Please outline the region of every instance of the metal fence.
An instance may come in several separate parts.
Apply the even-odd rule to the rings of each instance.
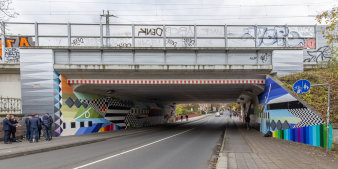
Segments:
[[[68,23],[2,23],[2,30],[5,30],[5,36],[9,38],[19,36],[32,38],[35,46],[87,46],[110,47],[211,47],[263,47],[267,46],[276,47],[295,47],[304,46],[307,44],[302,40],[316,38],[315,26],[303,25],[249,25],[148,25],[126,24],[90,24]],[[19,42],[11,42],[21,45],[27,45],[19,40]],[[250,41],[250,44],[243,44],[242,41]]]
[[[40,46],[53,48],[58,47],[108,47],[113,49],[138,48],[136,47],[147,48],[153,48],[157,47],[164,48],[206,48],[249,47],[253,48],[268,47],[276,48],[287,47],[301,47],[309,49],[316,49],[316,26],[310,25],[156,25],[134,24],[108,24],[72,23],[22,23],[4,22],[1,24],[2,36],[2,40],[7,42],[2,44],[2,49],[9,48],[1,51],[5,58],[3,61],[13,61],[17,62],[20,54],[15,48],[19,47]]]
[[[0,97],[0,114],[21,114],[21,99],[19,98],[12,98],[4,97]]]

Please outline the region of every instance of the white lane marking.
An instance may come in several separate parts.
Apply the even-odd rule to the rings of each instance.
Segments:
[[[117,157],[130,152],[146,147],[159,142],[166,140],[171,138],[185,133],[190,131],[194,129],[195,128],[193,128],[170,136],[164,138],[147,144],[125,151],[111,156],[95,161],[81,166],[73,168],[74,169],[78,169],[86,167],[94,164],[97,163],[107,160],[111,158]]]

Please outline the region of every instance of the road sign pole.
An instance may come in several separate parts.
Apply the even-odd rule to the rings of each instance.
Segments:
[[[326,152],[328,155],[329,147],[329,126],[330,110],[330,84],[327,83],[323,84],[315,84],[310,86],[323,86],[327,85],[328,87],[328,95],[327,110],[327,137],[326,142],[327,140],[326,145]]]

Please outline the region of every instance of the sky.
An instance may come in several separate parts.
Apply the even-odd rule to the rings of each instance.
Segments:
[[[311,25],[316,24],[315,16],[321,12],[338,6],[338,0],[13,0],[12,6],[19,15],[11,19],[12,22],[54,22],[63,23],[67,22],[76,23],[100,23],[100,15],[103,10],[108,10],[117,17],[110,17],[110,24],[116,24],[197,24],[224,25],[222,24],[232,25],[236,24],[243,25],[253,24],[262,25],[260,24],[282,25],[286,24],[291,25]]]

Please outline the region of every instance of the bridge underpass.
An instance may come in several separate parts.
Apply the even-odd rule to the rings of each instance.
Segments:
[[[202,84],[198,84],[200,80],[154,80],[155,84],[83,84],[75,85],[75,91],[79,92],[97,94],[105,96],[121,97],[122,96],[132,100],[136,100],[147,103],[151,103],[152,102],[168,104],[173,103],[218,103],[220,102],[225,103],[236,102],[240,100],[241,96],[245,95],[249,93],[256,96],[264,90],[262,83],[258,84],[248,84],[234,83],[241,80],[229,80],[229,84],[220,84],[220,81],[228,81],[226,80],[203,80]],[[215,84],[204,84],[203,81],[208,81]],[[143,80],[129,80],[134,82]],[[168,81],[173,84],[164,83]],[[231,85],[231,81],[235,81]],[[109,79],[107,83],[111,82]],[[81,81],[87,81],[86,79]],[[104,83],[107,80],[103,80]],[[156,84],[158,81],[160,84]],[[197,84],[191,84],[196,82]],[[241,101],[244,100],[244,96]],[[163,84],[160,83],[163,81]]]
[[[24,114],[52,112],[55,122],[55,135],[67,136],[118,130],[124,127],[124,122],[131,120],[136,127],[142,127],[150,122],[154,124],[173,123],[175,108],[174,103],[205,102],[240,102],[244,113],[253,112],[252,106],[258,107],[257,95],[264,91],[264,85],[267,80],[266,75],[272,72],[283,74],[302,72],[304,59],[310,62],[318,60],[318,56],[312,56],[320,49],[320,30],[313,26],[258,26],[218,25],[212,26],[204,25],[162,25],[163,34],[145,33],[158,29],[156,25],[115,25],[93,24],[49,24],[24,24],[34,32],[27,33],[27,38],[22,38],[20,33],[10,32],[1,38],[4,42],[7,35],[17,37],[17,42],[23,41],[26,47],[20,46],[20,67],[23,108]],[[184,166],[183,157],[190,156],[192,162],[196,160],[198,153],[198,161],[193,168],[204,166],[221,133],[225,122],[225,118],[210,117],[195,124],[174,128],[166,129],[162,131],[109,140],[102,144],[98,143],[89,148],[79,147],[71,150],[82,155],[75,158],[69,158],[68,154],[74,156],[74,154],[56,151],[49,154],[48,158],[62,158],[61,162],[50,168],[74,167],[78,164],[90,163],[98,158],[106,158],[108,154],[119,154],[124,153],[121,149],[138,148],[136,145],[164,139],[169,141],[154,148],[130,154],[129,158],[138,162],[139,167],[129,166],[129,160],[123,161],[118,158],[97,168],[102,168],[118,163],[123,168],[161,168],[164,163],[156,163],[153,159],[166,162],[169,168],[181,168],[169,166],[178,161]],[[262,113],[262,131],[271,130],[278,134],[282,130],[293,126],[323,124],[316,116],[309,120],[294,114],[283,108],[281,118],[268,119],[270,110]],[[4,61],[17,60],[16,48],[8,48],[10,56],[3,51]],[[112,27],[112,35],[103,34],[103,25]],[[44,31],[48,26],[58,29],[53,35]],[[289,96],[288,92],[283,91],[282,100],[286,98],[296,99]],[[30,156],[19,161],[31,162]],[[177,142],[183,143],[177,149],[173,148]],[[22,25],[19,23],[9,23],[9,25]],[[268,150],[275,151],[272,144]],[[2,43],[2,49],[6,48],[6,43]],[[313,115],[312,111],[304,110],[309,114]],[[163,147],[170,152],[163,153]],[[321,56],[323,61],[328,57]],[[170,142],[169,138],[177,138]],[[264,103],[272,100],[266,99]],[[308,56],[308,50],[312,55]]]

